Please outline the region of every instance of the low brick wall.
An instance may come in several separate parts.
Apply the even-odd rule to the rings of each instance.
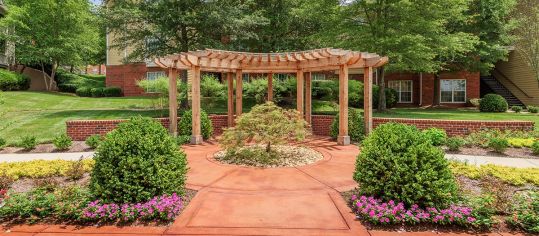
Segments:
[[[389,122],[394,122],[407,124],[416,126],[420,129],[425,129],[435,127],[445,129],[449,136],[467,135],[474,131],[487,128],[490,129],[496,129],[505,130],[509,129],[514,130],[533,131],[534,127],[534,122],[528,121],[481,121],[475,120],[471,121],[463,120],[446,120],[424,119],[414,119],[392,118],[373,118],[373,126],[374,128],[381,124]]]
[[[498,129],[527,130],[532,131],[534,128],[534,122],[526,121],[474,121],[452,120],[416,119],[386,118],[373,118],[373,126],[375,127],[383,123],[391,122],[395,122],[414,125],[420,129],[424,129],[434,127],[445,129],[449,136],[462,135],[466,135],[476,130],[485,128]],[[67,133],[73,140],[82,141],[88,137],[95,134],[100,134],[104,135],[114,129],[119,123],[127,120],[74,120],[66,122],[67,129]],[[330,115],[312,115],[312,130],[314,135],[325,136],[329,136],[331,127],[334,117]],[[223,128],[227,128],[227,115],[208,115],[212,122],[214,129],[214,135],[218,135],[222,134]],[[169,123],[169,118],[156,118],[164,127],[168,129]]]

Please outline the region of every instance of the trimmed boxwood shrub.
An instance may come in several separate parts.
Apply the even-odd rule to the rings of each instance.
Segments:
[[[103,96],[108,97],[118,97],[122,96],[122,92],[121,88],[117,87],[105,87],[107,88],[103,88]]]
[[[162,194],[183,193],[187,168],[186,154],[178,148],[175,140],[160,123],[150,118],[136,117],[127,122],[120,123],[116,129],[107,134],[105,139],[100,143],[94,157],[95,165],[91,174],[90,189],[93,195],[104,202],[126,203],[131,202],[141,202]]]
[[[193,111],[189,110],[184,112],[182,116],[178,125],[178,135],[183,136],[191,136],[192,134],[192,112]],[[206,112],[202,110],[201,113],[201,132],[204,139],[208,139],[212,136],[213,132],[213,128],[212,123],[208,116]]]
[[[76,93],[78,86],[74,84],[70,84],[66,83],[64,84],[58,84],[58,88],[60,92],[75,93]]]
[[[456,196],[457,185],[450,169],[448,161],[444,157],[444,153],[440,148],[433,146],[427,136],[421,133],[416,127],[397,123],[387,123],[379,126],[364,140],[361,152],[356,161],[356,169],[353,177],[355,181],[359,183],[361,191],[366,195],[377,196],[385,201],[394,200],[401,201],[408,206],[412,205],[442,207],[447,206]]]
[[[513,111],[516,113],[520,113],[523,109],[523,107],[521,106],[512,106],[511,109]]]
[[[85,87],[81,87],[76,90],[76,95],[82,97],[90,97],[92,96],[91,89],[93,88]]]
[[[527,109],[530,113],[538,113],[539,111],[539,107],[532,106],[528,106]]]
[[[481,99],[479,108],[481,112],[506,112],[508,108],[508,104],[506,100],[501,96],[497,94],[487,94]]]
[[[92,98],[93,97],[102,97],[104,96],[104,92],[103,88],[91,88],[90,90]]]
[[[26,90],[29,88],[30,84],[30,80],[27,76],[14,72],[3,69],[0,69],[0,90],[5,91],[9,91]]]
[[[362,114],[358,110],[354,109],[349,109],[348,116],[348,128],[350,139],[355,142],[360,142],[364,137],[365,133],[364,120]],[[331,125],[330,135],[335,139],[336,139],[338,135],[339,123],[339,114],[337,114],[334,119]]]

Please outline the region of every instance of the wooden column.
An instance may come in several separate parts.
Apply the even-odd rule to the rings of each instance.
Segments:
[[[350,145],[350,138],[348,134],[348,66],[345,64],[340,66],[339,73],[339,132],[337,141],[339,145]]]
[[[364,111],[365,129],[365,133],[368,134],[372,131],[372,108],[373,100],[372,95],[373,73],[373,68],[371,67],[365,67],[364,70]],[[382,92],[384,91],[379,91]]]
[[[228,72],[226,75],[226,77],[228,85],[228,95],[227,106],[228,110],[227,115],[227,121],[228,127],[232,127],[234,122],[234,92],[233,88],[234,84],[233,80],[233,76],[232,72]]]
[[[302,115],[300,116],[303,117],[304,111],[304,76],[303,69],[302,71],[301,69],[297,71],[297,92],[296,90],[297,96],[297,108],[298,112]]]
[[[305,119],[309,125],[310,124],[312,123],[312,97],[311,72],[308,72],[305,77]]]
[[[273,101],[273,73],[268,73],[268,77],[267,79],[268,85],[268,89],[267,94],[268,92],[268,99],[266,100],[271,101]]]
[[[201,133],[200,108],[200,79],[201,81],[200,74],[200,66],[193,66],[193,76],[191,84],[192,86],[191,90],[192,96],[192,131],[191,144],[201,144],[203,140]]]
[[[178,72],[176,68],[175,68],[170,67],[168,72],[169,82],[169,131],[171,135],[176,136],[177,136],[177,111],[178,107],[177,94],[177,78]]]
[[[242,75],[242,71],[243,70],[240,69],[236,70],[236,117],[239,117],[242,113],[242,81],[243,83]]]

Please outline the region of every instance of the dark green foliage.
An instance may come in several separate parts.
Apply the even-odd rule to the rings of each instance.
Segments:
[[[533,106],[527,106],[527,108],[528,112],[533,113],[538,113],[539,111],[539,107]]]
[[[386,101],[386,108],[391,108],[395,106],[397,102],[397,93],[394,89],[388,88],[385,89]],[[373,107],[376,108],[378,107],[379,99],[379,87],[375,85],[373,85]]]
[[[539,155],[539,141],[535,141],[532,145],[531,150],[532,148],[532,150],[535,155]]]
[[[523,107],[521,106],[512,106],[511,109],[513,111],[516,113],[520,113],[523,109]]]
[[[192,134],[192,112],[193,111],[189,110],[184,112],[182,116],[178,125],[178,134],[181,136],[191,136]],[[208,139],[212,136],[213,132],[213,128],[212,123],[207,114],[205,111],[201,111],[201,132],[204,139]]]
[[[91,88],[90,91],[92,97],[103,97],[104,95],[104,93],[103,88]]]
[[[433,127],[433,128],[426,129],[422,131],[423,134],[427,136],[427,137],[431,142],[434,146],[440,146],[444,144],[447,138],[447,135],[445,130],[443,129]]]
[[[508,104],[506,100],[501,96],[497,94],[487,94],[481,99],[479,108],[481,112],[503,112],[507,111],[508,107]]]
[[[456,196],[457,187],[448,162],[444,157],[444,152],[439,148],[433,146],[426,136],[413,126],[394,123],[387,123],[379,126],[364,140],[361,152],[356,161],[356,168],[353,179],[360,184],[360,189],[364,194],[376,196],[386,201],[392,200],[401,201],[407,205],[418,204],[422,206],[433,206],[440,207],[448,205]]]
[[[358,110],[354,109],[349,109],[348,116],[348,128],[349,134],[351,141],[358,142],[360,142],[364,137],[365,133],[364,120],[362,115]],[[336,139],[338,135],[339,119],[339,114],[337,114],[334,119],[331,125],[330,135],[335,139]]]
[[[182,193],[185,182],[187,167],[186,156],[178,147],[175,140],[170,136],[165,128],[155,120],[148,118],[136,117],[127,122],[120,123],[117,128],[108,134],[98,147],[94,157],[95,165],[91,175],[90,190],[94,196],[106,202],[124,203],[131,202],[142,202],[160,194]]]
[[[103,88],[103,96],[106,97],[120,97],[122,96],[122,92],[121,88],[117,87],[105,87],[107,88]]]
[[[459,137],[450,137],[452,138],[448,138],[446,142],[446,145],[450,151],[459,151],[461,147],[465,144],[465,140],[463,138]]]
[[[1,137],[0,138],[0,148],[2,148],[5,144],[6,146],[6,140]]]
[[[91,97],[92,95],[92,91],[91,93],[92,88],[88,87],[81,87],[76,90],[76,95],[82,97]]]
[[[30,150],[34,149],[37,145],[37,141],[35,136],[31,136],[27,135],[28,136],[23,136],[18,144],[18,147],[24,148],[24,150]]]
[[[494,149],[492,150],[499,153],[503,153],[510,145],[507,139],[505,138],[493,137],[489,139],[488,146],[488,147],[492,149]]]
[[[78,86],[74,84],[64,83],[66,84],[59,84],[57,85],[60,92],[75,93],[77,92]]]
[[[68,135],[64,133],[54,138],[53,143],[57,150],[66,150],[70,148],[72,144],[72,140]]]
[[[101,135],[97,134],[90,136],[85,140],[85,142],[89,147],[93,149],[97,148],[102,140],[102,139]]]
[[[27,76],[14,72],[3,69],[0,69],[0,90],[5,91],[9,91],[26,90],[29,88],[30,84],[30,80]]]

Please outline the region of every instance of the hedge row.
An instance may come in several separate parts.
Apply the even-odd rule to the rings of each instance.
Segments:
[[[0,90],[5,91],[9,91],[26,90],[29,88],[30,84],[30,80],[27,76],[14,72],[3,69],[0,69]]]

